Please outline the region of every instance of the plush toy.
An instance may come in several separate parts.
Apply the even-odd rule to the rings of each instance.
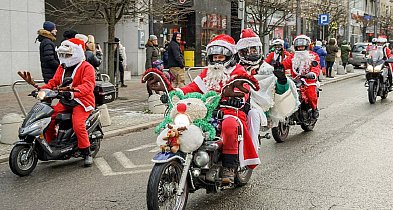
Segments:
[[[166,141],[166,143],[165,145],[161,145],[160,147],[163,152],[167,152],[171,151],[172,153],[176,153],[180,148],[180,135],[183,135],[180,133],[188,129],[184,126],[185,127],[174,128],[172,125],[168,124],[167,126],[169,130],[168,129],[166,136],[162,139]]]

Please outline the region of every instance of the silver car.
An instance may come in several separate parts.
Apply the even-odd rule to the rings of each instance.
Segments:
[[[365,67],[366,61],[367,48],[372,45],[371,43],[367,43],[361,42],[363,43],[355,43],[353,47],[352,46],[352,51],[350,54],[349,60],[349,64],[351,64],[356,67]]]

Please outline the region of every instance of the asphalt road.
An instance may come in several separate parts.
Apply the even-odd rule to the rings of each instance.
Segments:
[[[188,209],[202,209],[206,210],[219,209],[393,209],[393,182],[392,178],[393,150],[392,96],[381,102],[380,97],[375,105],[369,105],[367,97],[367,90],[364,86],[364,76],[324,86],[320,101],[320,118],[313,132],[304,133],[299,127],[292,127],[288,141],[279,145],[272,139],[263,141],[260,154],[262,163],[254,172],[249,184],[242,188],[207,195],[201,190],[189,196]],[[15,176],[10,170],[7,163],[0,164],[0,209],[146,209],[146,188],[151,165],[150,161],[156,149],[154,132],[151,129],[105,140],[92,168],[82,168],[83,161],[75,160],[40,163],[31,176],[22,178]]]

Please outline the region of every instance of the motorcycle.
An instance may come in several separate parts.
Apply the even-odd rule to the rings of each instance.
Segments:
[[[293,79],[294,83],[295,82],[299,97],[300,105],[297,111],[283,121],[278,123],[278,126],[272,128],[272,135],[277,143],[281,143],[285,141],[288,136],[289,132],[290,126],[296,125],[300,125],[303,130],[307,132],[308,131],[312,131],[317,121],[319,116],[314,116],[312,109],[308,102],[308,100],[305,94],[306,89],[306,85],[304,80],[305,76],[301,76]],[[317,95],[319,98],[319,92],[322,90],[317,86]]]
[[[389,69],[384,65],[389,63],[383,60],[384,55],[382,49],[375,49],[370,52],[367,61],[366,74],[366,78],[365,87],[368,87],[368,99],[370,104],[375,104],[377,96],[381,96],[382,99],[386,99],[388,96],[390,83],[388,77]]]
[[[221,178],[223,169],[221,161],[222,149],[222,141],[219,135],[221,131],[221,123],[224,117],[223,112],[218,108],[223,107],[229,108],[228,104],[223,103],[219,104],[221,95],[214,95],[215,92],[209,92],[202,96],[207,101],[201,101],[200,97],[195,96],[199,93],[194,93],[186,95],[187,99],[182,99],[176,103],[179,111],[179,102],[189,106],[202,107],[201,110],[207,110],[202,106],[207,106],[208,101],[216,101],[216,104],[211,106],[217,108],[209,115],[199,113],[202,117],[211,116],[208,124],[212,127],[216,134],[213,138],[209,138],[211,132],[196,133],[188,136],[183,133],[180,148],[177,152],[169,151],[164,151],[160,152],[153,157],[152,161],[154,165],[150,174],[147,189],[147,206],[149,210],[156,209],[185,209],[189,194],[195,192],[200,189],[205,189],[207,193],[213,193],[230,188],[240,187],[246,185],[252,174],[252,169],[239,166],[235,172],[235,182],[230,184],[224,184]],[[173,127],[178,127],[187,126],[187,130],[200,130],[191,120],[191,117],[185,113],[178,113],[174,116],[170,110],[167,116],[172,116],[171,120],[174,124]],[[241,126],[239,126],[238,131],[239,141],[242,139],[243,133]],[[168,103],[174,105],[174,101],[173,97],[168,97]],[[256,88],[250,81],[246,81],[252,87]],[[207,98],[207,94],[213,94],[212,97]],[[243,79],[236,79],[229,84]],[[170,95],[165,87],[167,96],[171,96]],[[160,84],[166,84],[162,80]],[[147,73],[151,75],[156,73]],[[161,134],[166,132],[164,130]],[[144,80],[147,75],[142,79]]]
[[[54,99],[61,99],[63,98],[61,89],[72,83],[72,78],[65,78],[62,85],[56,90],[43,89],[34,91],[28,96],[36,97],[39,101],[31,109],[19,129],[19,140],[15,145],[12,150],[9,157],[9,165],[12,172],[19,176],[27,176],[34,170],[37,164],[38,160],[44,161],[53,160],[66,160],[72,157],[79,158],[81,154],[77,146],[77,138],[72,128],[72,113],[61,113],[56,116],[57,137],[49,145],[45,139],[44,134],[51,121],[51,117],[54,111],[51,104]],[[86,126],[91,146],[92,157],[95,157],[100,149],[100,143],[103,137],[103,132],[100,121],[100,114],[98,109],[94,109],[86,121]]]

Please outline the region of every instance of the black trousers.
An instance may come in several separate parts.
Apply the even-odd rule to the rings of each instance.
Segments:
[[[124,84],[124,68],[122,62],[119,62],[119,66],[120,78],[120,83],[123,84]],[[115,78],[116,76],[117,63],[116,61],[114,66],[115,72]]]
[[[327,77],[331,77],[332,68],[334,63],[335,62],[326,61],[326,75]]]

